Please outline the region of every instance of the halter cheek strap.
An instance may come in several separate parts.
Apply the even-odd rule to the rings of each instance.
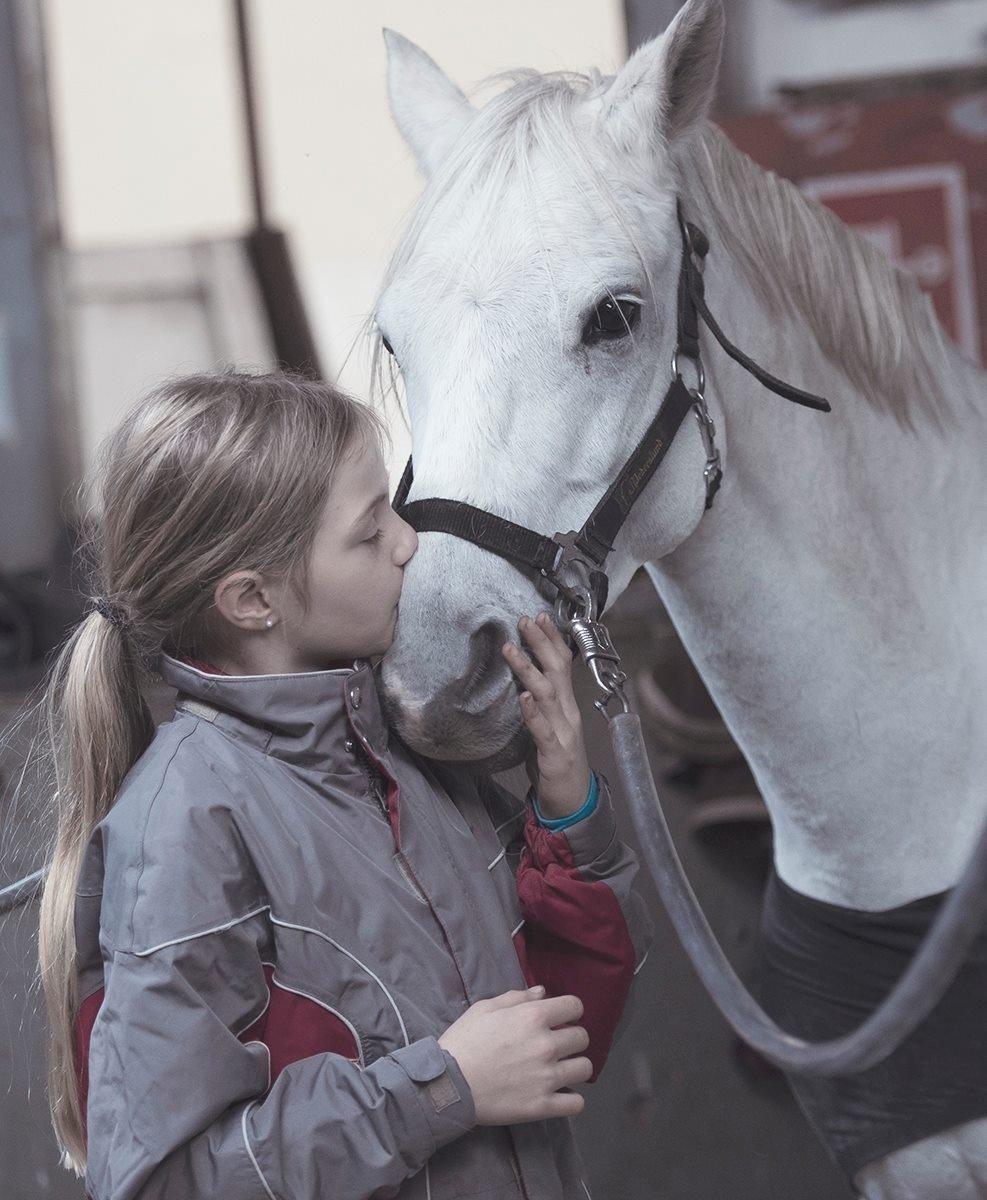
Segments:
[[[655,417],[618,474],[580,530],[546,536],[462,501],[434,498],[406,502],[413,480],[413,463],[410,457],[393,500],[393,508],[419,532],[443,532],[468,540],[546,581],[569,600],[576,596],[562,577],[576,575],[595,613],[603,612],[609,587],[604,565],[628,513],[655,473],[690,407],[695,411],[707,457],[705,472],[707,510],[711,506],[722,479],[713,423],[706,408],[703,390],[705,382],[700,353],[699,324],[700,316],[724,350],[769,389],[795,403],[821,411],[831,411],[828,401],[781,381],[754,362],[730,342],[712,316],[705,301],[702,266],[711,244],[704,233],[684,219],[679,201],[677,213],[683,248],[677,291],[677,339],[672,361],[672,381]],[[688,389],[677,367],[682,356],[692,359],[698,374],[698,388]]]

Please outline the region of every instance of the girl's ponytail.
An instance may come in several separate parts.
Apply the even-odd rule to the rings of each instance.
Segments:
[[[150,742],[154,727],[141,690],[141,668],[122,621],[110,619],[94,609],[75,630],[54,664],[44,701],[55,769],[57,832],[41,902],[39,932],[39,960],[51,1034],[49,1052],[49,1100],[54,1128],[67,1165],[82,1175],[86,1158],[73,1032],[77,1003],[76,990],[75,893],[83,855],[95,825],[106,815],[125,775]]]

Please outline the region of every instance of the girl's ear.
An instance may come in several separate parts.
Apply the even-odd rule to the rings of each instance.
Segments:
[[[725,15],[721,0],[688,0],[677,13],[663,34],[640,47],[617,75],[602,98],[601,118],[608,131],[623,148],[630,151],[651,151],[657,141],[671,142],[686,135],[705,117],[715,94],[725,26]]]
[[[408,39],[390,29],[383,29],[388,58],[388,90],[392,115],[405,141],[411,150],[423,174],[427,177],[432,174],[458,136],[473,117],[475,111],[462,92],[424,51]]]
[[[263,628],[267,617],[274,615],[269,592],[264,579],[257,571],[239,570],[225,576],[216,583],[214,590],[214,607],[217,614],[238,630],[256,630]]]

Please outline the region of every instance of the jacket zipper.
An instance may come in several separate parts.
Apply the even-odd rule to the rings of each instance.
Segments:
[[[384,819],[390,824],[390,813],[387,802],[386,791],[382,775],[371,757],[358,740],[355,745],[358,760],[367,778],[369,791],[380,807]],[[403,868],[412,886],[418,893],[422,901],[429,906],[441,928],[442,924],[430,901],[419,883],[409,861],[399,846],[395,856]],[[523,1200],[531,1200],[524,1184],[512,1137],[508,1134],[510,1145],[510,1159],[518,1190]],[[463,986],[465,998],[468,1004],[470,998],[464,982]],[[430,1190],[429,1181],[426,1176],[426,1185]]]
[[[390,821],[390,813],[387,805],[386,790],[381,777],[375,766],[359,742],[355,740],[354,748],[357,759],[361,766],[367,781],[368,793],[378,806],[385,820]]]

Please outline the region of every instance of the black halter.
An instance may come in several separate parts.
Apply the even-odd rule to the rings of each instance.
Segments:
[[[710,508],[723,476],[714,442],[715,430],[703,397],[704,377],[699,346],[699,316],[725,351],[769,389],[798,404],[825,412],[831,411],[828,401],[781,381],[760,367],[728,340],[705,304],[702,266],[711,244],[703,232],[684,219],[680,201],[676,211],[684,245],[678,285],[676,350],[672,358],[672,380],[654,420],[581,529],[546,536],[462,501],[433,498],[406,503],[414,475],[410,457],[392,502],[394,509],[419,532],[442,532],[457,536],[504,558],[523,571],[532,572],[572,601],[576,595],[561,577],[567,567],[591,599],[593,617],[604,611],[609,583],[603,567],[629,511],[658,468],[687,412],[694,407],[706,450],[706,508]],[[689,389],[678,371],[678,362],[682,356],[693,359],[698,375],[698,388]]]

